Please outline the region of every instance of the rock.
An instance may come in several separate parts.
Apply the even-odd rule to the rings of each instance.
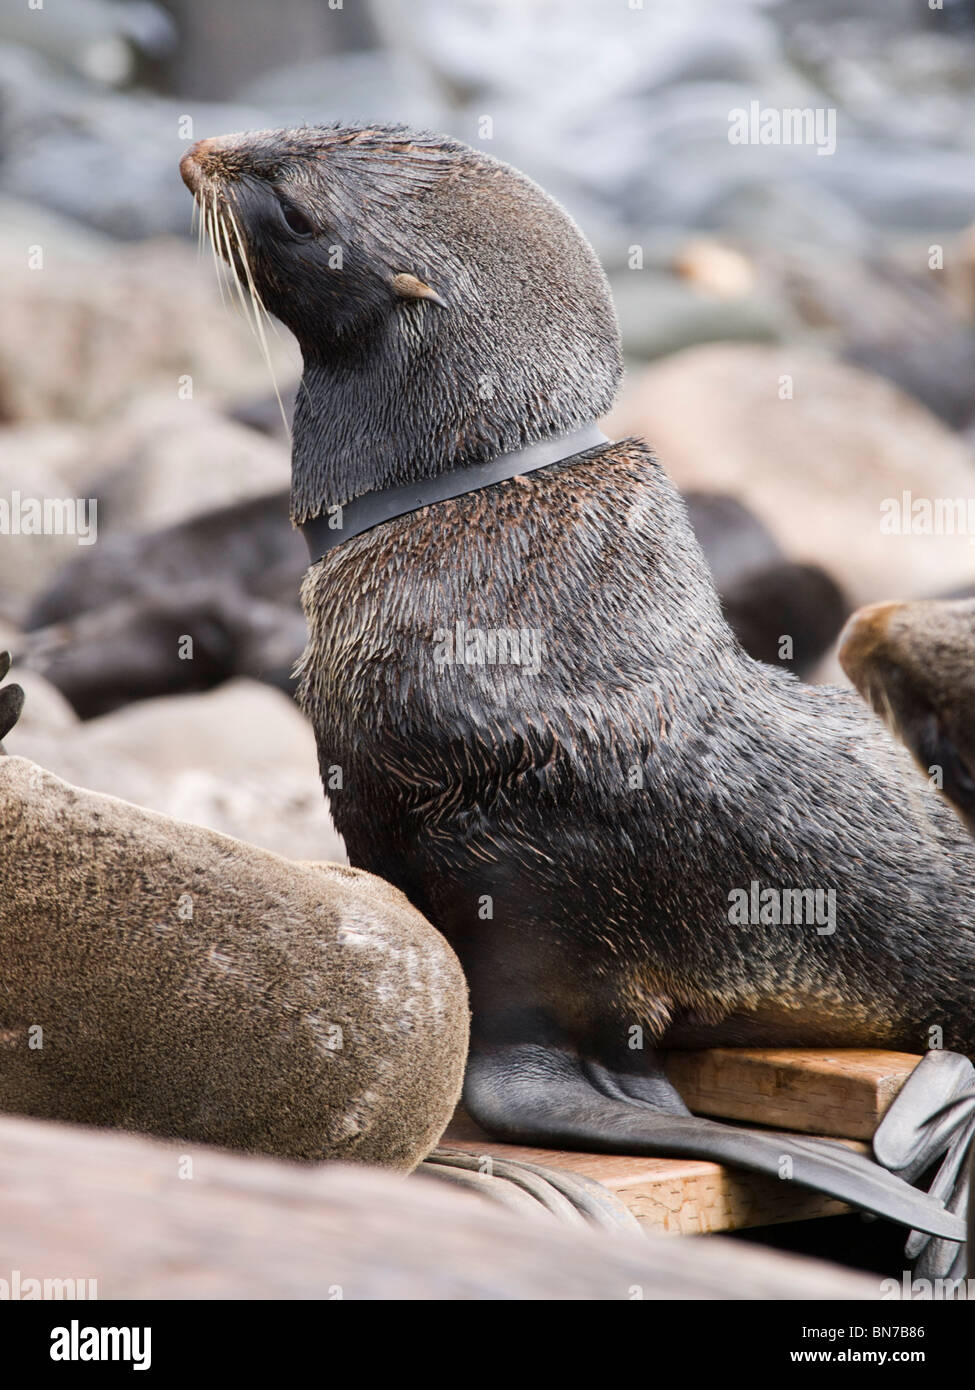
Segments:
[[[82,730],[87,750],[108,760],[113,756],[130,757],[159,772],[202,770],[223,776],[238,773],[244,768],[258,776],[265,771],[314,772],[317,764],[313,729],[295,703],[284,695],[252,680],[236,679],[207,694],[141,701],[105,717],[89,721]]]
[[[4,1116],[0,1120],[0,1268],[34,1278],[81,1275],[96,1281],[97,1299],[303,1299],[388,1300],[877,1299],[878,1279],[720,1239],[685,1239],[655,1235],[624,1238],[509,1214],[470,1193],[454,1191],[415,1174],[405,1179],[367,1167],[329,1164],[316,1168]],[[86,1284],[78,1296],[95,1297]]]
[[[87,226],[70,216],[40,205],[32,200],[22,199],[0,192],[0,257],[13,276],[20,276],[26,268],[26,248],[35,245],[43,246],[46,260],[55,264],[67,264],[79,268],[83,262],[94,268],[103,263],[116,247],[114,239]]]
[[[332,103],[332,112],[347,121],[356,118],[353,109],[344,103],[358,100],[363,118],[377,120],[381,114],[369,98],[398,94],[398,66],[384,54],[368,52],[375,40],[371,6],[332,3],[323,7],[319,0],[291,0],[275,10],[271,21],[263,0],[209,0],[203,9],[195,0],[167,0],[167,8],[178,24],[181,42],[170,71],[179,92],[190,94],[202,90],[217,96],[265,103],[265,98],[245,85],[250,81],[273,90],[266,97],[268,104],[293,103],[298,124],[315,120],[323,103]],[[307,65],[294,59],[308,55],[338,55]],[[305,79],[309,66],[313,67],[320,80]],[[368,83],[370,67],[380,66],[373,83]]]
[[[39,671],[64,694],[80,717],[90,719],[137,701],[159,696],[208,690],[236,676],[252,676],[291,694],[295,690],[293,670],[306,644],[306,622],[296,602],[289,606],[264,601],[232,588],[229,582],[216,577],[160,590],[158,596],[122,600],[19,637],[13,646],[21,668]]]
[[[788,51],[829,92],[838,106],[863,120],[879,142],[893,142],[922,137],[934,144],[964,144],[967,132],[962,116],[970,100],[971,42],[958,41],[975,15],[970,0],[933,0],[929,5],[918,5],[912,0],[878,0],[874,3],[850,5],[846,0],[831,0],[828,5],[801,0],[788,0],[777,8]]]
[[[611,277],[611,286],[619,320],[625,352],[630,356],[647,359],[664,356],[701,343],[732,340],[775,342],[786,336],[790,323],[789,311],[757,294],[732,299],[714,297],[668,274],[648,270],[620,270]]]
[[[66,727],[32,712],[32,691],[42,679],[24,670],[25,711],[5,742],[9,753],[29,758],[65,780],[231,836],[293,859],[345,861],[344,844],[334,828],[319,778],[314,734],[292,699],[256,681],[238,679],[205,694],[174,696],[140,702],[106,716]],[[14,678],[20,680],[21,668],[15,665]]]
[[[48,248],[41,240],[46,214],[38,212],[38,229],[3,257],[5,331],[0,340],[0,418],[14,421],[97,420],[113,409],[142,409],[133,400],[155,389],[175,405],[191,406],[176,395],[191,381],[195,401],[230,400],[268,389],[268,370],[259,346],[238,312],[220,303],[213,271],[188,244],[162,238],[133,246],[111,246],[102,257],[76,256],[60,239]],[[298,354],[285,330],[267,335],[275,373],[282,388],[298,375]],[[28,252],[37,244],[43,253],[43,269],[28,269]],[[187,226],[191,212],[188,197],[184,206]],[[178,149],[169,174],[174,183]],[[119,177],[114,170],[110,182],[114,187]]]
[[[449,947],[400,892],[370,874],[337,865],[300,865],[235,840],[66,784],[24,758],[0,759],[0,871],[6,888],[0,908],[4,993],[0,1111],[141,1132],[300,1159],[338,1157],[410,1170],[437,1142],[458,1100],[466,1057],[468,1014],[465,976]]]
[[[167,779],[158,794],[159,807],[168,815],[242,839],[292,860],[325,859],[336,864],[348,862],[344,842],[334,827],[313,763],[304,774],[268,770],[259,776],[239,772],[230,777],[197,770],[185,770]]]
[[[707,489],[735,494],[774,533],[789,556],[821,565],[838,582],[854,603],[927,594],[969,581],[975,573],[975,555],[969,535],[885,534],[883,504],[899,504],[906,490],[916,499],[969,498],[973,479],[970,451],[926,410],[879,377],[799,347],[778,349],[753,345],[713,345],[689,350],[652,366],[631,381],[606,426],[616,437],[633,433],[645,437],[682,490]],[[780,399],[780,380],[791,379],[794,399]]]
[[[21,424],[0,428],[0,456],[11,477],[20,477],[23,491],[27,491],[23,484],[34,476],[36,470],[58,480],[62,490],[76,496],[82,484],[90,479],[93,469],[93,455],[89,433],[82,425],[65,422]]]
[[[101,527],[112,532],[156,530],[222,507],[282,490],[290,482],[290,455],[285,445],[225,418],[218,412],[195,401],[179,401],[174,396],[145,398],[98,429],[93,439],[94,455],[103,461],[103,470],[89,484],[89,494],[98,497]]]
[[[130,79],[134,74],[134,48],[156,57],[166,54],[176,46],[177,34],[172,19],[160,5],[153,3],[119,4],[106,0],[84,0],[58,12],[56,22],[37,23],[37,7],[9,7],[0,22],[0,33],[5,41],[34,45],[46,52],[59,64],[72,67],[98,81],[110,82]]]
[[[736,249],[713,239],[697,237],[689,239],[679,248],[674,264],[675,272],[702,292],[723,300],[736,300],[745,297],[756,288],[755,268],[744,254]]]
[[[971,221],[975,205],[973,190],[975,158],[969,150],[938,149],[926,143],[900,142],[887,145],[874,139],[854,138],[837,145],[836,158],[821,161],[824,188],[840,202],[856,207],[861,216],[875,227],[924,233],[931,228],[961,230]]]
[[[236,95],[245,104],[277,112],[284,124],[338,120],[345,124],[356,122],[404,122],[404,110],[409,108],[411,126],[416,120],[422,128],[441,128],[446,106],[430,85],[410,81],[411,74],[400,53],[378,49],[364,49],[297,62],[289,61],[261,73],[240,88]]]
[[[182,234],[188,226],[187,197],[174,171],[196,126],[201,134],[273,126],[266,112],[244,106],[165,98],[143,87],[132,91],[108,91],[99,83],[73,76],[28,47],[5,44],[0,45],[0,140],[5,151],[2,182],[7,192],[56,210],[116,238],[150,237],[160,232]],[[44,27],[59,23],[57,16],[44,14]]]
[[[97,546],[84,548],[64,566],[31,605],[25,623],[30,630],[71,619],[82,613],[139,597],[160,598],[168,591],[209,579],[211,588],[226,585],[239,594],[251,594],[298,608],[298,591],[309,560],[303,537],[290,525],[287,487],[146,532],[102,535]],[[221,557],[218,572],[215,576],[214,555]]]
[[[16,680],[22,687],[26,696],[24,708],[17,724],[17,734],[30,737],[43,736],[73,736],[79,723],[78,716],[58,689],[40,674],[25,668],[18,663],[16,667]]]
[[[859,341],[851,344],[844,354],[846,359],[886,378],[917,399],[953,429],[962,430],[975,421],[975,343],[970,326],[955,326],[929,322],[927,332],[904,336],[898,341]]]
[[[58,535],[54,529],[59,516],[63,528],[77,523],[78,511],[73,491],[49,463],[42,452],[27,467],[20,449],[0,451],[0,615],[18,625],[34,594],[46,585],[61,566],[78,553],[81,537],[77,530],[72,535],[66,528]],[[34,511],[39,519],[38,526],[50,525],[48,534],[23,534],[24,527],[35,527]],[[59,504],[47,523],[43,519],[43,506],[55,502]],[[87,529],[87,520],[83,511],[81,521],[82,529]]]

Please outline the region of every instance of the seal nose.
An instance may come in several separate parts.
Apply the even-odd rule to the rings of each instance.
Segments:
[[[196,142],[189,148],[182,158],[179,166],[182,179],[191,192],[196,193],[204,172],[211,141],[205,139]]]
[[[839,636],[837,644],[837,657],[843,669],[857,688],[862,689],[861,683],[863,678],[862,664],[875,655],[879,646],[887,639],[891,618],[905,606],[899,601],[886,601],[869,605],[857,610],[848,620]]]

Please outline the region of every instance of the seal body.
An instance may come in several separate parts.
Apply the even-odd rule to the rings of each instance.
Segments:
[[[678,1045],[872,1045],[923,1051],[932,1024],[946,1028],[946,1047],[975,1049],[974,856],[959,826],[937,806],[929,821],[906,791],[903,765],[884,730],[850,693],[810,686],[745,657],[726,626],[679,497],[644,445],[630,441],[505,487],[442,504],[352,540],[309,571],[302,595],[310,632],[300,691],[317,731],[323,775],[341,766],[344,786],[330,801],[351,859],[397,884],[455,944],[471,982],[475,1024],[514,1011],[533,1011],[597,1056],[609,1042],[624,1050],[634,1024],[650,1039]],[[730,893],[752,885],[834,892],[835,923],[729,922]],[[537,633],[540,666],[488,663],[474,641],[461,646],[462,634]]]
[[[395,889],[365,873],[335,865],[307,866],[109,797],[73,788],[21,757],[0,758],[0,870],[5,888],[0,910],[0,1111],[119,1128],[295,1158],[345,1158],[409,1169],[426,1155],[445,1127],[459,1094],[467,1042],[466,992],[461,969],[446,944]]]
[[[780,1175],[783,1152],[792,1155],[796,1180],[956,1240],[959,1218],[866,1161],[810,1139],[790,1143],[692,1118],[663,1074],[656,1047],[669,1044],[872,1044],[920,1049],[937,1023],[949,1048],[975,1047],[975,851],[943,807],[923,826],[912,813],[895,747],[853,694],[807,687],[744,656],[725,621],[683,503],[644,443],[627,439],[391,521],[341,544],[308,571],[302,594],[311,637],[300,667],[300,698],[315,728],[323,777],[352,862],[396,884],[446,935],[465,966],[474,1010],[464,1101],[489,1132],[524,1142],[717,1158]],[[340,512],[350,498],[416,481],[580,428],[608,410],[622,375],[617,324],[605,278],[578,227],[524,175],[454,141],[389,127],[315,127],[221,137],[192,146],[181,166],[224,257],[300,341],[305,369],[295,414],[291,515],[297,523]],[[821,919],[780,910],[787,890],[831,905]],[[731,905],[757,896],[761,911],[732,918]]]

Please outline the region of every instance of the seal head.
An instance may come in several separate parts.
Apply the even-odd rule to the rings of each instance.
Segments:
[[[617,321],[604,274],[585,238],[563,209],[530,180],[489,156],[442,136],[418,134],[401,128],[324,126],[233,135],[200,141],[182,158],[181,173],[215,231],[214,242],[243,282],[297,336],[306,372],[296,408],[292,504],[297,524],[371,490],[428,478],[587,424],[609,408],[621,379],[622,361]]]

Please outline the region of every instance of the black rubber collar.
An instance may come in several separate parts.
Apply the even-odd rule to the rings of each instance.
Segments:
[[[432,504],[450,499],[537,470],[609,442],[595,425],[591,424],[572,432],[552,437],[482,462],[455,469],[430,479],[367,493],[304,523],[300,527],[306,539],[312,563],[351,538],[384,523]]]

